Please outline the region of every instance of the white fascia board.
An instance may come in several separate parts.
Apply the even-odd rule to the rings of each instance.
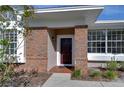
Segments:
[[[112,23],[124,23],[124,20],[98,20],[100,21],[96,21],[95,24],[99,24]]]
[[[103,10],[105,8],[102,6],[77,6],[73,7],[66,7],[58,8],[54,8],[40,9],[35,9],[34,12],[37,13],[44,13],[55,12],[59,12],[70,11],[83,10],[95,10],[99,9]],[[23,12],[24,11],[19,11],[19,14],[22,14]]]
[[[85,6],[81,7],[82,6],[78,7],[72,7],[62,8],[58,8],[44,9],[38,9],[34,12],[37,13],[43,13],[54,12],[58,12],[71,11],[84,10],[93,10],[100,9],[104,9],[104,7],[83,7]]]

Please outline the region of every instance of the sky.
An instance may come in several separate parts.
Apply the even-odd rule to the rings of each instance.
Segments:
[[[105,6],[103,11],[101,13],[97,19],[98,20],[124,20],[124,5],[108,5],[110,6]]]
[[[124,20],[124,5],[106,5],[105,7],[104,5],[104,9],[98,17],[97,20]],[[48,8],[52,8],[63,7],[67,7],[70,5],[38,5],[33,7],[38,8],[43,8],[41,9],[45,8],[43,9]]]

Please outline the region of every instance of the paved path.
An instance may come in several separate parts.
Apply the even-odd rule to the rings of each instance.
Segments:
[[[68,73],[54,73],[45,83],[43,86],[44,87],[124,87],[124,83],[120,82],[108,82],[94,81],[88,81],[74,80],[70,80],[70,74]]]

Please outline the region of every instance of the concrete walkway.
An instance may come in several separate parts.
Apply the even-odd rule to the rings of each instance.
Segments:
[[[124,87],[124,83],[118,82],[108,82],[94,81],[88,81],[74,80],[70,80],[70,74],[68,73],[54,73],[45,83],[43,86],[44,87]]]

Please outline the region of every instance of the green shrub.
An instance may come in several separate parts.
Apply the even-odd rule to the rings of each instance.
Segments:
[[[107,70],[104,74],[103,76],[108,79],[112,80],[117,78],[118,76],[117,72],[115,71]]]
[[[118,61],[111,60],[113,61],[107,62],[107,69],[112,71],[116,71],[119,65],[117,62]]]
[[[82,75],[81,70],[76,70],[72,73],[72,77],[77,78],[81,78]]]
[[[1,74],[0,83],[3,84],[4,84],[5,81],[10,80],[10,79],[14,73],[13,66],[12,68],[10,64],[6,64],[0,63]]]
[[[91,70],[90,75],[92,77],[101,77],[101,72],[99,71],[94,71],[96,70],[92,71]]]
[[[0,63],[0,71],[2,71],[2,72],[6,70],[6,65],[2,63]]]

